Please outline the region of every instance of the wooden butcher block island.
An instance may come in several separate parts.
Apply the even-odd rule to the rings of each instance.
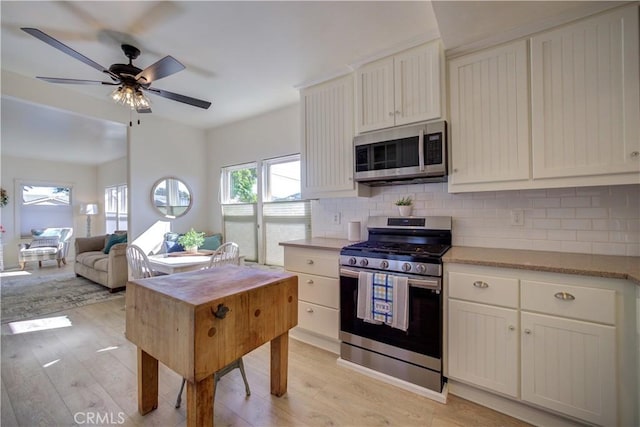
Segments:
[[[214,372],[271,340],[271,393],[281,397],[287,390],[288,344],[288,330],[297,325],[298,276],[282,272],[230,265],[222,267],[129,281],[126,290],[126,337],[138,347],[138,410],[144,415],[158,406],[158,360],[187,379],[187,426],[213,425],[213,398],[215,394]]]

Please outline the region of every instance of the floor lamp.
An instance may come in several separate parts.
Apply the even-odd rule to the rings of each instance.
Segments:
[[[98,207],[97,203],[90,203],[81,205],[81,213],[87,216],[86,234],[87,238],[91,236],[91,217],[98,214]]]

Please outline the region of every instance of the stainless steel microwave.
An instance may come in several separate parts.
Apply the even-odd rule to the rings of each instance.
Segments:
[[[446,143],[447,139],[447,124],[445,120],[435,122],[426,122],[383,130],[356,136],[354,140],[355,180],[367,184],[384,184],[402,181],[427,182],[432,181],[445,181],[447,173]]]

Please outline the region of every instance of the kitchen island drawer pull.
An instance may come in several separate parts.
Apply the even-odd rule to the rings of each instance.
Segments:
[[[488,288],[489,286],[489,284],[483,281],[475,281],[473,284],[474,287],[479,288]]]
[[[570,300],[575,300],[575,296],[569,293],[565,292],[558,292],[554,294],[554,297],[559,299],[562,300],[567,300],[572,301]]]
[[[310,265],[314,264],[314,261],[311,259],[307,259],[306,262],[309,266]]]

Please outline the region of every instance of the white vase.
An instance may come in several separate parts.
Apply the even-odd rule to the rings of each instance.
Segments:
[[[192,247],[187,247],[186,246],[185,251],[189,253],[196,254],[198,251],[198,247],[196,246],[190,246]]]
[[[398,206],[399,211],[399,215],[403,217],[410,216],[411,216],[412,210],[412,206],[410,205],[401,205],[403,206]]]

